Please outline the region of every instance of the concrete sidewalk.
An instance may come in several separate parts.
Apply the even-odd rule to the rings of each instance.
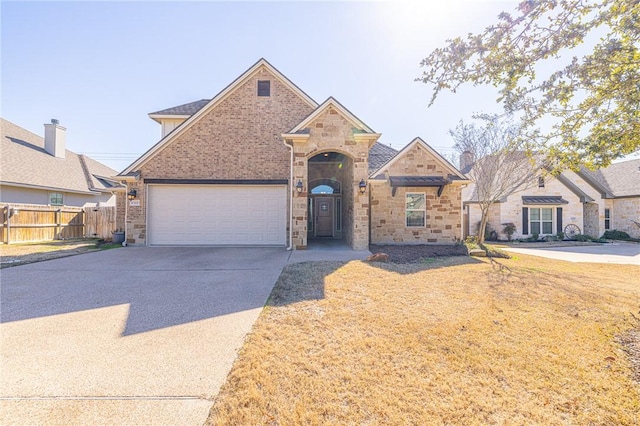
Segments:
[[[229,372],[246,335],[250,331],[290,254],[281,248],[157,248],[127,247],[10,268],[2,270],[0,342],[0,424],[5,425],[108,425],[201,425],[205,420],[214,398]]]
[[[506,251],[573,262],[602,263],[640,265],[640,244],[634,243],[622,243],[601,244],[588,246],[557,247],[533,249],[535,248],[501,248]]]

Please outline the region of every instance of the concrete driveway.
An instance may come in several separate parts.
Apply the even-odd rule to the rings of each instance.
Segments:
[[[206,418],[213,399],[224,382],[239,349],[259,314],[290,253],[280,248],[156,248],[128,247],[4,269],[1,273],[0,314],[0,424],[62,424],[201,425]]]
[[[573,262],[603,263],[640,265],[640,244],[634,243],[613,243],[609,244],[600,244],[588,246],[555,247],[547,248],[503,248],[507,251]]]

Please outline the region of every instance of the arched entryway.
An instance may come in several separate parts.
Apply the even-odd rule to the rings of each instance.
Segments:
[[[316,245],[339,244],[352,245],[352,231],[353,189],[351,183],[353,179],[353,160],[346,154],[332,151],[316,154],[308,158],[308,174],[307,225],[307,239],[310,247]]]

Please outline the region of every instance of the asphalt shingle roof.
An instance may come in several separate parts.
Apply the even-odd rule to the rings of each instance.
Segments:
[[[107,190],[119,186],[116,182],[106,179],[116,175],[116,171],[84,155],[79,155],[67,149],[64,159],[54,157],[45,151],[43,138],[20,127],[0,117],[1,133],[0,180],[3,184],[19,184],[39,187],[52,188],[67,191],[89,193],[93,191]]]
[[[148,115],[192,115],[209,103],[211,99],[204,99],[200,100],[177,106],[154,112],[153,112]]]
[[[608,167],[594,171],[582,169],[582,173],[587,175],[616,197],[633,196],[640,196],[640,159],[636,159],[612,164]]]
[[[368,169],[370,175],[376,171],[386,163],[398,153],[398,151],[391,147],[383,144],[379,142],[376,142],[369,151],[369,164],[368,162],[369,171]]]

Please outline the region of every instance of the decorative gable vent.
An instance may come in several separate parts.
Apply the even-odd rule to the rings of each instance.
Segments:
[[[270,81],[268,80],[259,80],[258,83],[258,93],[257,93],[259,97],[269,97],[270,95]]]

